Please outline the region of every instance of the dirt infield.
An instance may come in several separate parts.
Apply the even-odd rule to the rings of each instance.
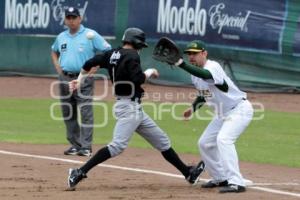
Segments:
[[[6,200],[57,199],[71,200],[106,199],[114,200],[137,199],[207,199],[238,200],[259,199],[263,200],[300,199],[300,169],[260,164],[241,162],[241,170],[245,178],[253,181],[254,185],[248,187],[247,193],[237,194],[219,194],[217,189],[202,189],[199,185],[192,187],[182,179],[170,176],[154,174],[143,171],[132,170],[132,168],[178,174],[174,167],[164,161],[159,152],[152,150],[129,148],[121,155],[104,163],[112,166],[95,168],[88,174],[89,178],[80,184],[75,192],[66,191],[67,170],[71,167],[79,167],[74,161],[84,161],[88,158],[73,156],[65,156],[61,153],[68,147],[64,145],[40,145],[0,143],[0,158],[1,162],[0,169],[1,173],[0,180],[0,199]],[[15,78],[7,77],[0,77],[0,85],[1,89],[0,98],[50,98],[50,85],[56,79],[30,78],[19,77]],[[248,98],[252,101],[259,101],[268,109],[279,111],[294,112],[300,112],[300,95],[276,94],[255,94],[251,93]],[[150,85],[144,85],[148,92],[145,98],[155,101],[179,101],[190,102],[194,90],[190,88],[163,87]],[[196,155],[182,154],[180,156],[188,163],[194,163],[200,158]],[[97,81],[96,95],[102,94],[104,90],[102,81]],[[45,156],[43,157],[34,157],[27,155],[14,155],[8,152]],[[111,101],[113,98],[110,91],[104,99]],[[205,172],[201,179],[209,179]],[[113,166],[128,167],[125,169],[120,169]],[[99,145],[93,147],[94,150],[99,149]]]
[[[241,163],[241,168],[245,178],[250,179],[257,184],[257,187],[266,188],[293,193],[298,193],[299,197],[295,197],[288,195],[265,192],[249,187],[246,193],[238,194],[219,194],[217,189],[202,189],[199,185],[191,186],[183,179],[165,176],[139,172],[109,168],[96,167],[88,174],[88,178],[78,185],[77,190],[72,192],[66,190],[67,168],[76,167],[80,165],[62,161],[3,154],[1,151],[0,156],[1,161],[0,170],[2,173],[0,179],[0,199],[11,200],[20,199],[24,200],[39,199],[62,199],[66,200],[99,199],[118,199],[122,200],[129,199],[174,199],[178,200],[193,199],[207,199],[238,200],[259,199],[264,200],[300,199],[300,182],[299,179],[300,169],[281,167],[275,167],[271,165],[260,165],[249,163]],[[157,151],[131,148],[128,148],[123,154],[116,158],[114,158],[105,163],[110,165],[159,171],[176,174],[179,174],[171,165],[167,163]],[[0,143],[1,150],[16,152],[28,154],[48,156],[52,158],[57,158],[81,161],[85,161],[86,158],[75,156],[66,156],[62,155],[63,150],[68,146],[58,145],[38,145],[18,144]],[[182,158],[188,163],[192,163],[199,159],[195,155],[181,154]],[[201,178],[208,178],[206,172]],[[100,148],[100,146],[95,146],[94,149]],[[264,186],[260,186],[263,182]]]

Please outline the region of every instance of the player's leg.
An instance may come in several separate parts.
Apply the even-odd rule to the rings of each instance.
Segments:
[[[108,158],[116,156],[123,152],[124,149],[127,148],[129,142],[136,129],[140,123],[141,119],[139,111],[137,112],[136,105],[127,103],[117,103],[114,109],[115,111],[115,115],[117,119],[113,134],[113,138],[111,142],[107,146],[100,150],[81,168],[84,173],[87,173],[91,168],[100,163],[104,161]],[[106,148],[108,150],[102,150]],[[106,153],[109,152],[109,155]]]
[[[141,123],[142,117],[141,105],[135,102],[131,101],[125,101],[119,100],[115,105],[114,110],[115,116],[117,119],[117,123],[114,130],[113,139],[108,145],[108,147],[112,157],[116,156],[123,152],[124,149],[127,148],[129,142],[132,136],[139,125]]]
[[[68,81],[72,80],[62,75],[59,78],[60,82],[59,87],[62,112],[66,129],[67,140],[69,141],[72,146],[71,148],[65,151],[66,156],[67,155],[72,155],[77,154],[78,150],[81,148],[80,137],[80,129],[79,125],[77,121],[77,102],[73,95],[70,93],[69,88]]]
[[[223,168],[222,163],[217,145],[217,136],[221,127],[222,127],[223,121],[223,120],[217,117],[215,117],[209,124],[200,138],[198,142],[198,146],[200,151],[201,157],[203,159],[206,166],[206,170],[212,178],[211,182],[206,183],[201,186],[207,188],[213,187],[217,187],[219,183],[226,181],[227,177],[226,178],[225,172]]]
[[[110,158],[118,155],[123,152],[123,151],[127,146],[134,132],[141,122],[142,117],[141,116],[140,105],[134,102],[117,102],[114,109],[117,120],[114,130],[112,142],[111,142],[106,146],[101,149],[84,164],[81,168],[77,169],[71,169],[69,173],[68,183],[70,188],[75,187],[78,183],[80,181],[85,178],[87,173],[96,165],[101,163]]]
[[[222,160],[223,165],[226,172],[226,176],[228,177],[228,183],[244,187],[245,185],[243,178],[240,172],[238,160],[238,156],[236,151],[235,144],[236,141],[251,121],[253,116],[253,109],[251,105],[248,101],[243,101],[233,110],[227,115],[222,127],[217,138],[218,147]],[[244,188],[243,189],[244,192]]]
[[[169,138],[167,134],[159,127],[158,126],[143,110],[142,112],[142,120],[137,129],[136,132],[142,136],[145,139],[155,148],[162,152],[167,150],[171,147],[171,143]]]
[[[78,151],[78,155],[85,156],[90,156],[92,151],[93,128],[94,123],[93,108],[93,95],[94,81],[93,77],[87,77],[82,84],[81,87],[76,96],[80,111],[81,115],[81,148],[79,152]]]
[[[160,129],[154,121],[144,112],[143,111],[143,116],[141,124],[139,126],[136,131],[144,138],[155,148],[160,151],[165,159],[171,164],[175,167],[185,176],[188,181],[189,178],[191,179],[191,183],[193,184],[199,176],[202,171],[196,172],[198,173],[193,175],[196,177],[191,178],[190,177],[191,173],[192,170],[190,166],[188,166],[180,159],[178,155],[171,146],[170,140],[166,133]]]

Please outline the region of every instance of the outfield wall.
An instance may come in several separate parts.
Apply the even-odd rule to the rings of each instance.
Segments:
[[[110,41],[113,46],[118,46],[125,28],[135,26],[145,30],[150,47],[142,52],[143,67],[158,67],[162,75],[157,83],[182,85],[191,83],[189,75],[180,69],[170,69],[160,63],[155,62],[151,57],[154,43],[162,36],[168,36],[177,42],[182,49],[189,40],[200,39],[207,43],[210,58],[218,60],[239,86],[247,90],[262,91],[296,91],[300,89],[300,3],[295,0],[267,0],[263,1],[255,0],[251,1],[245,0],[236,1],[232,0],[127,0],[105,0],[97,1],[75,0],[4,0],[0,2],[0,73],[5,74],[22,74],[54,76],[55,72],[50,59],[50,47],[58,33],[64,30],[63,21],[63,10],[69,6],[77,6],[83,15],[83,24],[96,30]]]

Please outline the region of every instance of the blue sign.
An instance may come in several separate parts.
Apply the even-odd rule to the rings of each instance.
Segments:
[[[0,34],[46,34],[55,35],[61,32],[64,28],[64,13],[65,9],[71,6],[75,7],[79,9],[83,19],[82,23],[87,27],[94,29],[102,35],[109,36],[114,36],[114,28],[116,0],[95,1],[81,0],[9,0],[1,0],[0,3]]]
[[[226,46],[232,48],[281,53],[281,37],[285,20],[286,6],[286,1],[270,0],[260,1],[262,0],[241,0],[237,1],[231,0],[211,0],[207,1],[199,0],[159,0],[156,2],[145,0],[130,0],[129,11],[129,17],[128,26],[134,26],[139,27],[145,31],[150,39],[156,39],[162,36],[167,36],[178,41],[188,41],[196,39],[200,39],[212,45]]]

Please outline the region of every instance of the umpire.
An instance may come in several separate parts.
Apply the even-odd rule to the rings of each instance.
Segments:
[[[59,76],[60,85],[59,86],[61,101],[62,112],[66,126],[67,138],[71,145],[72,146],[63,153],[66,155],[71,155],[90,156],[92,151],[93,119],[93,109],[92,102],[94,82],[93,77],[86,78],[80,90],[81,91],[70,93],[68,86],[68,82],[77,78],[80,72],[82,66],[86,61],[94,56],[97,51],[103,51],[110,50],[111,46],[96,31],[84,27],[81,23],[82,19],[78,9],[70,7],[65,11],[65,23],[68,29],[58,35],[52,47],[51,57],[56,70]],[[78,116],[77,109],[79,108],[81,116],[81,126],[78,122]]]

